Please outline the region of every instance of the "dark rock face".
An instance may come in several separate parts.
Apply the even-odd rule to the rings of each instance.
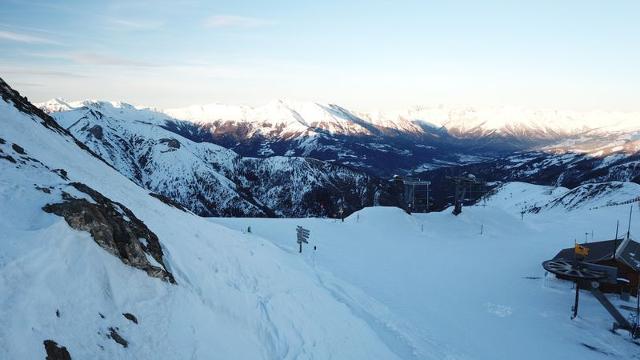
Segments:
[[[172,139],[166,138],[164,138],[159,140],[160,143],[166,144],[169,148],[178,149],[181,147],[180,143],[178,140],[171,138]]]
[[[63,202],[55,204],[47,204],[42,210],[64,217],[66,221],[72,228],[90,232],[96,243],[127,265],[143,270],[149,275],[171,283],[175,283],[173,275],[167,271],[163,262],[163,253],[157,236],[127,208],[121,204],[112,201],[93,189],[80,183],[69,184],[79,191],[88,195],[95,203],[90,202],[86,199],[78,199],[63,191]],[[157,264],[152,264],[149,255]]]
[[[91,128],[88,131],[91,135],[98,139],[102,139],[103,137],[103,130],[101,126],[97,125],[96,125]]]
[[[123,313],[123,316],[127,319],[135,323],[136,324],[138,324],[138,320],[137,320],[136,316],[130,313]]]
[[[128,341],[121,336],[117,331],[119,329],[111,327],[109,329],[109,333],[107,336],[125,348],[129,347],[128,346]]]
[[[45,340],[44,343],[46,354],[47,352],[46,360],[71,360],[71,356],[65,346],[59,346],[55,341],[51,340]]]
[[[12,144],[12,148],[15,152],[19,154],[23,154],[24,156],[25,152],[24,149],[20,146],[16,144]]]

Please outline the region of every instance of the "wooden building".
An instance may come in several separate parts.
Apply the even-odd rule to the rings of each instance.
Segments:
[[[588,253],[582,261],[595,264],[616,267],[618,270],[618,279],[617,284],[603,283],[600,288],[603,292],[618,293],[627,292],[633,295],[637,295],[639,280],[640,282],[640,243],[627,238],[623,239],[594,242],[579,244],[582,246],[588,248]],[[560,250],[553,260],[558,260],[573,261],[575,258],[575,247]]]

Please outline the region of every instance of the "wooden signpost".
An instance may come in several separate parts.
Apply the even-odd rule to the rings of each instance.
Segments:
[[[302,253],[302,246],[303,242],[308,244],[308,240],[310,235],[310,230],[304,228],[300,226],[297,226],[296,230],[297,234],[297,242],[299,245],[299,253]]]

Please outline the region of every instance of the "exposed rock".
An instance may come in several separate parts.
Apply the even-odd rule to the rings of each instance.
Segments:
[[[51,171],[55,173],[59,176],[64,180],[68,181],[69,180],[67,171],[63,169],[55,169]]]
[[[55,341],[51,340],[45,340],[44,342],[45,350],[47,354],[46,360],[71,360],[71,357],[65,346],[59,346]]]
[[[117,331],[117,330],[112,327],[109,328],[109,334],[106,336],[112,339],[117,343],[121,345],[125,348],[129,347],[128,346],[128,341],[121,336]]]
[[[25,150],[20,146],[16,144],[12,144],[12,148],[16,153],[24,155],[25,154],[26,154]]]
[[[96,138],[101,140],[102,138],[103,140],[103,130],[101,126],[97,125],[95,125],[88,130],[88,132]]]
[[[178,140],[171,138],[164,138],[159,140],[160,143],[166,144],[169,148],[178,149],[180,148],[180,143]]]
[[[76,198],[63,191],[63,202],[55,204],[48,204],[43,207],[44,211],[64,217],[66,221],[72,228],[89,232],[97,244],[126,264],[145,271],[149,275],[171,283],[175,283],[173,275],[167,271],[163,262],[163,253],[157,236],[124,205],[112,201],[93,189],[81,183],[69,183],[77,190],[88,195],[94,202]]]
[[[48,194],[51,194],[51,187],[41,187],[37,185],[34,184],[36,190],[38,190]]]
[[[138,321],[134,314],[128,313],[123,313],[123,316],[127,319],[135,323],[136,324],[138,324]]]
[[[16,163],[18,162],[15,159],[9,155],[6,155],[0,154],[0,159],[4,159],[10,162],[15,164]]]

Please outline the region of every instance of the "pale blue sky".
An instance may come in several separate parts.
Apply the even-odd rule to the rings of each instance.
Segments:
[[[58,96],[70,99],[93,98],[119,100],[159,107],[172,107],[211,102],[258,104],[277,98],[331,102],[361,109],[392,109],[421,104],[506,105],[584,110],[589,109],[639,111],[640,103],[640,1],[314,1],[177,1],[106,1],[0,0],[0,75],[35,102]]]

